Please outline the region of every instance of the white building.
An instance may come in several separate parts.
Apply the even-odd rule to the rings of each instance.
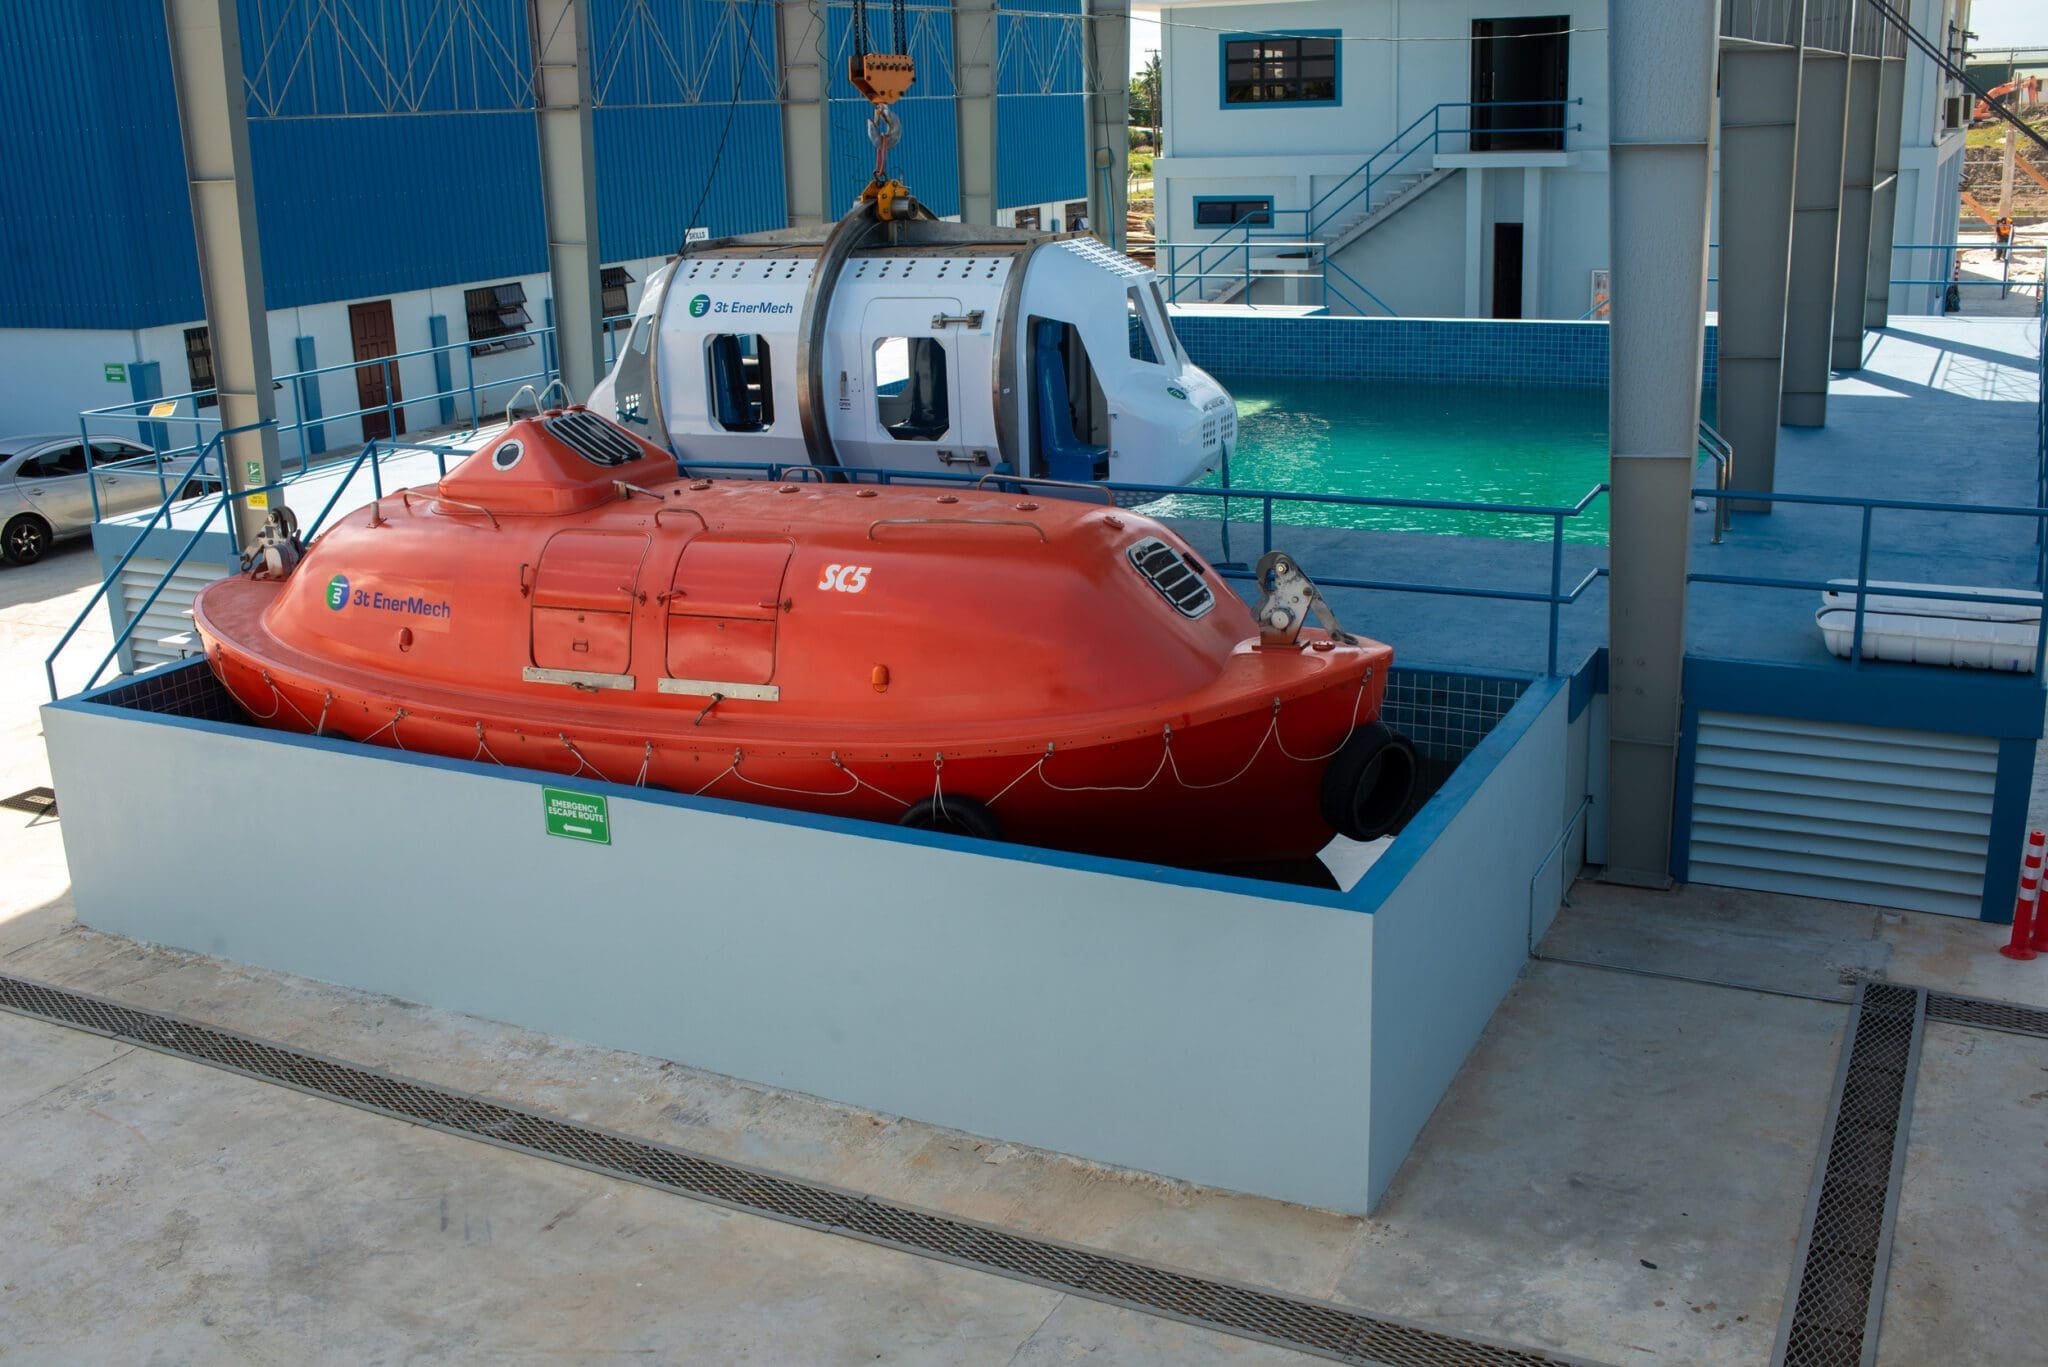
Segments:
[[[1335,313],[1578,319],[1600,299],[1608,257],[1607,177],[1608,85],[1605,0],[1278,0],[1161,0],[1163,148],[1154,170],[1160,271],[1172,270],[1177,299],[1223,301],[1251,303],[1324,303]],[[1896,243],[1953,241],[1965,109],[1959,88],[1916,51],[1907,56]],[[1958,54],[1969,0],[1910,0],[1915,26]],[[1939,291],[1900,289],[1893,302],[1903,312],[1939,306]],[[1925,276],[1933,264],[1926,252],[1897,258],[1894,277]]]

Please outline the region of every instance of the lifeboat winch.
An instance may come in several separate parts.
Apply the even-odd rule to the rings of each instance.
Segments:
[[[1311,583],[1284,553],[1260,562],[1266,593],[1256,613],[1168,527],[1105,503],[960,487],[688,478],[669,452],[580,407],[518,421],[433,486],[392,493],[338,521],[299,557],[251,554],[252,572],[204,588],[193,611],[213,671],[249,716],[268,726],[576,777],[1192,866],[1310,857],[1336,832],[1369,839],[1397,820],[1413,779],[1413,751],[1377,721],[1393,652],[1339,630]]]

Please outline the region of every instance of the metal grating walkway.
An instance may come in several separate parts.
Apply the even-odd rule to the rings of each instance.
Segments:
[[[1400,1367],[1527,1367],[1584,1360],[1445,1334],[1403,1321],[1235,1283],[1219,1281],[874,1199],[861,1193],[809,1183],[283,1046],[244,1034],[28,980],[0,975],[0,1009],[101,1035],[398,1119],[746,1212],[1341,1361]]]

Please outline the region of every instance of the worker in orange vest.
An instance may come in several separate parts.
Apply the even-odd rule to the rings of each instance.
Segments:
[[[1994,232],[1998,247],[1998,260],[2005,261],[2008,256],[2014,228],[2013,221],[2009,216],[2002,216],[1994,223]]]

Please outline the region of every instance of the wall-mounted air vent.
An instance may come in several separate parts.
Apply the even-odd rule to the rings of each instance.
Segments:
[[[581,456],[599,466],[618,467],[641,458],[643,452],[637,443],[613,425],[589,412],[566,412],[547,420],[546,426],[550,434]]]
[[[1127,553],[1128,559],[1179,612],[1190,618],[1198,618],[1215,606],[1212,591],[1202,578],[1197,567],[1180,553],[1157,538],[1147,538],[1133,545]]]

